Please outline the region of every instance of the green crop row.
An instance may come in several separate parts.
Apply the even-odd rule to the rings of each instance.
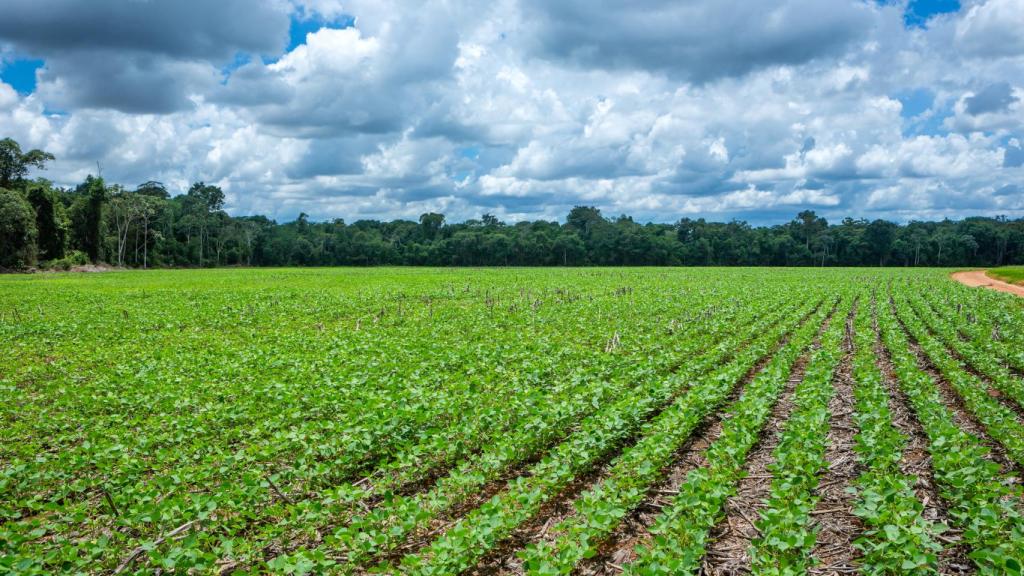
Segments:
[[[1020,568],[1022,535],[1020,475],[1024,458],[1024,300],[956,285],[944,270],[814,269],[314,269],[165,271],[0,276],[0,574],[247,574],[368,573],[450,574],[490,570],[495,562],[522,560],[526,573],[563,574],[592,568],[582,561],[607,549],[612,533],[647,502],[699,425],[721,416],[723,433],[701,456],[711,464],[691,472],[641,545],[632,573],[686,573],[695,566],[720,562],[705,546],[792,371],[837,300],[836,314],[809,361],[770,471],[774,477],[749,570],[762,573],[805,573],[816,531],[810,516],[832,415],[827,410],[843,318],[857,296],[852,365],[859,478],[851,484],[864,530],[852,538],[863,574],[928,574],[943,569],[938,543],[957,542],[986,574],[1013,574]],[[898,382],[928,438],[934,483],[951,530],[923,519],[914,479],[899,472],[907,441],[893,426],[886,380],[878,370],[868,294],[874,290],[881,338]],[[985,437],[979,439],[957,426],[948,395],[958,395]],[[1013,462],[1000,467],[985,447],[997,445]],[[545,509],[569,509],[559,522],[547,521]],[[724,406],[737,388],[743,395]]]
[[[997,390],[1011,399],[1019,408],[1024,408],[1024,378],[1013,374],[1003,363],[1003,359],[996,353],[996,349],[1012,349],[992,339],[990,330],[989,337],[985,338],[976,337],[968,341],[960,337],[958,326],[959,322],[953,310],[933,300],[927,301],[918,294],[910,298],[911,305],[931,332],[937,335],[942,343],[954,351],[971,367],[989,379]],[[966,325],[975,325],[969,321]]]
[[[685,332],[687,338],[677,341],[659,337],[661,341],[679,348],[656,351],[643,361],[631,366],[620,381],[599,381],[586,391],[559,402],[548,402],[506,436],[497,439],[460,463],[426,492],[406,495],[392,491],[411,479],[409,473],[381,474],[380,481],[363,490],[352,485],[333,502],[322,507],[319,512],[341,525],[324,539],[332,557],[345,557],[349,563],[359,564],[376,555],[390,551],[410,534],[437,516],[465,501],[489,482],[494,481],[510,468],[528,460],[549,444],[563,437],[580,421],[601,410],[594,418],[603,418],[618,396],[645,393],[656,380],[666,378],[665,370],[685,362],[690,366],[707,365],[708,357],[689,358],[705,348],[712,348],[711,338],[728,337],[733,322],[747,323],[754,318],[749,311],[737,316],[733,314],[703,315],[701,320],[691,322]],[[370,512],[352,513],[371,494],[380,495],[380,501]],[[309,552],[299,549],[295,553],[273,560],[278,564],[302,561]],[[727,351],[726,347],[707,350],[713,359]],[[731,344],[738,345],[738,340],[730,339]],[[302,519],[309,525],[309,517]],[[676,362],[665,362],[674,357]]]
[[[1009,305],[1017,300],[1004,294],[983,290],[970,290],[956,284],[933,286],[924,292],[930,301],[945,307],[944,315],[948,321],[956,322],[958,331],[969,339],[974,345],[982,348],[993,357],[1005,362],[1020,373],[1024,373],[1024,334],[1017,328],[1024,320],[1024,314],[1017,306]]]
[[[938,553],[943,549],[936,539],[947,527],[929,521],[923,516],[924,506],[913,490],[918,479],[900,472],[900,464],[907,446],[907,438],[893,426],[889,394],[876,360],[877,337],[872,322],[871,303],[865,302],[855,318],[855,352],[852,369],[854,381],[855,411],[853,418],[857,425],[856,449],[863,471],[856,481],[857,505],[853,512],[864,522],[866,529],[855,541],[855,546],[862,554],[860,565],[862,573],[875,576],[904,574],[914,576],[938,574]]]
[[[664,468],[700,422],[721,405],[732,388],[748,369],[748,365],[741,364],[728,371],[719,373],[716,377],[722,383],[721,387],[691,401],[678,403],[644,427],[642,440],[615,460],[607,476],[593,488],[582,495],[575,503],[576,514],[553,528],[558,537],[553,544],[539,544],[527,548],[523,555],[527,572],[533,574],[569,574],[580,560],[592,556],[605,537],[615,529],[627,513],[639,504],[653,483],[662,477]],[[791,343],[792,347],[802,345],[798,336]]]
[[[825,453],[831,418],[829,403],[834,394],[833,375],[843,353],[841,348],[851,307],[848,302],[837,314],[821,338],[820,346],[815,352],[802,381],[795,390],[793,412],[785,423],[783,432],[768,469],[772,476],[770,492],[756,523],[760,536],[754,540],[751,552],[753,574],[792,575],[805,573],[814,563],[811,553],[818,533],[811,526],[811,513],[819,499],[815,492],[821,471],[828,466]]]
[[[728,498],[735,494],[738,482],[742,478],[746,456],[756,443],[789,378],[793,367],[820,329],[821,315],[816,323],[808,323],[749,384],[741,397],[725,410],[730,416],[724,421],[719,438],[703,454],[709,465],[690,472],[668,508],[659,515],[650,530],[653,535],[652,540],[637,550],[638,559],[624,567],[626,575],[695,574],[704,555],[710,529],[723,517],[723,508]]]
[[[425,550],[403,557],[399,570],[402,574],[435,575],[458,573],[470,567],[484,552],[509,535],[513,529],[534,515],[542,504],[552,498],[582,472],[592,467],[601,457],[638,430],[645,420],[657,410],[668,394],[659,394],[653,397],[629,399],[621,412],[611,414],[580,430],[574,437],[554,450],[527,474],[512,481],[507,489],[457,522]],[[681,407],[697,402],[710,407],[716,403],[707,401],[707,397],[724,397],[734,383],[725,380],[737,371],[729,369],[738,363],[751,368],[789,330],[793,329],[800,315],[795,315],[793,320],[767,333],[749,347],[737,352],[734,360],[722,369],[695,382],[688,381],[700,374],[687,374],[671,378],[673,390],[689,383],[689,388],[675,403]]]
[[[920,369],[906,336],[898,324],[893,304],[887,302],[879,302],[878,323],[900,387],[908,399],[929,440],[935,481],[943,498],[948,503],[948,512],[955,527],[962,531],[963,538],[972,548],[971,557],[982,574],[1020,574],[1024,556],[1024,519],[1018,509],[1021,494],[1019,488],[1000,471],[1000,466],[989,458],[989,450],[976,438],[957,426],[949,410],[943,403],[935,382]]]
[[[964,365],[950,354],[948,350],[930,333],[924,323],[915,312],[905,294],[899,294],[894,299],[894,305],[898,318],[920,346],[922,351],[950,385],[963,400],[966,407],[984,427],[987,433],[1006,449],[1008,456],[1019,465],[1024,465],[1024,425],[1018,419],[1014,412],[1002,404],[988,392],[988,384],[973,374],[967,371]]]
[[[5,412],[4,446],[19,446],[25,456],[6,459],[1,473],[5,516],[3,550],[51,570],[66,566],[95,566],[99,556],[111,568],[133,548],[194,520],[208,527],[179,542],[167,542],[153,557],[180,557],[177,566],[208,566],[235,557],[255,526],[274,526],[297,509],[296,524],[311,521],[307,513],[378,467],[430,458],[429,445],[447,453],[435,462],[466,456],[534,414],[536,408],[570,395],[585,395],[594,382],[623,375],[633,356],[661,358],[676,338],[665,332],[670,320],[682,322],[708,305],[718,310],[730,306],[730,294],[656,290],[640,300],[604,283],[580,292],[556,286],[441,292],[431,284],[418,296],[383,300],[391,310],[377,322],[378,307],[357,332],[351,319],[329,313],[333,305],[357,316],[369,302],[306,294],[302,305],[318,310],[307,326],[290,316],[303,308],[284,297],[229,293],[239,299],[196,303],[207,315],[185,313],[180,301],[192,299],[171,289],[125,300],[121,309],[70,320],[79,323],[76,333],[95,338],[109,331],[139,330],[139,338],[116,339],[129,353],[122,359],[98,345],[76,366],[65,324],[55,326],[49,315],[31,316],[4,328],[56,355],[54,363],[18,363],[5,366],[18,412]],[[610,333],[620,337],[629,349],[604,351]],[[234,333],[230,323],[205,320],[236,315],[243,321]],[[42,397],[52,398],[47,418],[30,418],[33,410],[46,412]],[[27,449],[42,437],[54,448]],[[198,324],[196,334],[180,328],[189,321]],[[148,306],[144,321],[131,305]],[[487,298],[504,300],[505,306],[488,307]],[[420,474],[429,467],[416,465],[408,476]],[[90,378],[78,385],[78,370]],[[153,328],[166,319],[172,328]],[[584,335],[568,339],[566,330]],[[110,371],[96,365],[110,361]]]

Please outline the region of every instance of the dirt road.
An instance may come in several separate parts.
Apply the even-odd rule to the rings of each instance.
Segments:
[[[1012,284],[992,278],[986,275],[984,270],[977,270],[953,273],[952,278],[955,280],[971,287],[983,287],[1024,297],[1024,286],[1020,286]]]

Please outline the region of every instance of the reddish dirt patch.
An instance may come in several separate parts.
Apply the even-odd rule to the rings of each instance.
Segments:
[[[983,287],[1024,297],[1024,286],[1020,286],[1012,284],[999,280],[987,276],[984,270],[975,270],[952,273],[952,279],[970,287]]]

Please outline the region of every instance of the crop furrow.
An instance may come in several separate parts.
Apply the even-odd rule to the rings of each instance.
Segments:
[[[855,409],[854,419],[857,423],[856,448],[859,460],[864,470],[856,481],[857,506],[854,511],[867,528],[854,544],[863,556],[860,562],[862,573],[875,575],[903,573],[924,575],[937,573],[938,554],[943,548],[936,540],[946,527],[925,516],[925,505],[918,498],[914,488],[918,479],[903,472],[902,468],[908,455],[908,436],[896,428],[890,403],[899,400],[891,397],[882,373],[877,365],[877,340],[872,311],[859,312],[855,321],[855,352],[853,366]],[[938,495],[926,490],[925,495],[937,501]],[[930,476],[930,471],[926,468],[922,471]]]
[[[759,537],[754,540],[751,555],[752,572],[759,574],[779,574],[806,573],[817,561],[810,555],[817,542],[818,528],[812,525],[812,512],[820,499],[817,489],[823,471],[829,464],[825,458],[828,438],[832,429],[830,407],[837,391],[833,383],[843,353],[841,348],[852,309],[849,305],[822,337],[821,347],[815,351],[811,366],[795,393],[795,411],[786,422],[780,443],[773,453],[771,490],[760,513],[760,519],[757,523]]]
[[[652,484],[659,480],[672,455],[688,439],[695,428],[724,402],[732,389],[734,384],[687,404],[681,403],[664,412],[644,427],[642,440],[615,460],[607,476],[575,502],[576,513],[551,529],[556,538],[553,543],[541,542],[528,547],[523,554],[525,570],[532,574],[569,574],[581,560],[594,554],[597,548],[618,525],[621,521],[643,498]],[[735,372],[724,379],[731,382],[743,373]],[[794,340],[793,346],[800,346],[801,332]],[[789,348],[787,344],[779,353],[785,356]]]
[[[951,523],[962,531],[963,539],[972,549],[970,557],[981,574],[1003,574],[1019,572],[1024,561],[1024,520],[1019,509],[1021,493],[1018,483],[1002,473],[999,464],[989,459],[990,451],[975,437],[958,426],[939,393],[939,389],[935,379],[920,369],[919,360],[898,321],[893,302],[880,303],[877,317],[888,361],[892,363],[894,374],[929,439],[935,480],[942,497],[947,503]]]
[[[771,475],[768,467],[771,461],[771,455],[781,439],[779,431],[794,409],[794,394],[798,385],[804,378],[813,348],[819,345],[820,332],[814,340],[811,348],[797,359],[762,428],[758,438],[747,454],[734,493],[727,498],[722,509],[723,517],[709,530],[703,563],[709,572],[727,574],[737,571],[745,571],[749,565],[749,544],[757,534],[754,520],[769,490]],[[648,533],[636,550],[638,552],[652,543],[652,531],[663,518],[656,517],[648,524]],[[711,467],[707,450],[703,456],[705,467]],[[682,484],[675,489],[676,495],[685,488]],[[734,416],[731,410],[725,410],[729,418]],[[723,421],[723,426],[729,422],[728,418]],[[673,506],[670,498],[667,507]],[[637,560],[635,554],[631,561]]]
[[[908,298],[910,305],[931,334],[935,336],[949,349],[950,353],[976,377],[990,382],[995,391],[989,393],[999,398],[1005,398],[1007,407],[1015,412],[1019,418],[1024,418],[1024,380],[1004,366],[992,352],[993,345],[990,340],[987,346],[981,346],[971,342],[966,342],[959,338],[956,330],[949,320],[936,305],[923,302],[920,296]]]
[[[635,506],[596,550],[593,556],[582,559],[574,572],[591,576],[616,576],[622,571],[618,567],[634,559],[636,546],[649,537],[649,529],[653,524],[658,513],[668,505],[672,495],[676,494],[691,471],[708,465],[705,450],[720,437],[727,415],[725,410],[719,410],[698,427],[672,457],[670,463],[661,475],[662,479],[648,488],[642,502]],[[755,376],[767,362],[762,362],[760,366],[746,375],[740,385],[732,390],[724,403],[731,406],[741,397]],[[516,557],[504,565],[514,567],[519,572],[522,568],[522,559]],[[541,537],[532,541],[553,540],[554,536],[544,530]],[[801,373],[800,359],[793,374]],[[551,527],[550,523],[545,520],[545,527]],[[790,392],[788,385],[784,396]]]
[[[576,475],[590,469],[595,461],[618,443],[619,439],[632,435],[645,419],[655,414],[669,393],[655,401],[642,402],[640,410],[632,411],[619,421],[604,419],[598,426],[557,449],[537,466],[528,477],[520,477],[503,492],[452,526],[427,549],[404,558],[399,569],[405,574],[456,574],[472,565],[499,540],[504,539],[517,526],[535,514],[538,508],[568,485]],[[719,371],[718,375],[702,379],[677,400],[677,405],[706,404],[709,396],[726,395],[731,384],[728,372]],[[740,375],[756,364],[758,359],[770,350],[788,329],[784,328],[765,335],[752,346],[737,353],[738,358],[724,368],[732,371],[739,362],[746,366]],[[788,326],[799,325],[805,316]],[[679,384],[668,386],[669,391]]]
[[[742,475],[747,455],[757,442],[773,408],[790,378],[794,365],[821,330],[822,316],[817,324],[807,324],[755,379],[744,395],[727,410],[731,416],[724,424],[721,436],[707,451],[709,466],[691,472],[668,508],[659,517],[651,531],[655,536],[638,551],[638,559],[624,567],[627,574],[688,574],[697,570],[704,556],[709,532],[721,518],[725,501],[735,494],[737,482]],[[807,371],[815,369],[816,362],[812,360]]]
[[[504,435],[431,482],[418,469],[406,467],[391,476],[385,471],[362,487],[348,485],[346,498],[319,504],[318,516],[330,519],[331,524],[315,527],[315,541],[343,541],[348,533],[358,533],[358,538],[375,543],[374,552],[366,551],[359,556],[374,555],[377,547],[388,550],[391,544],[383,545],[372,537],[374,530],[386,530],[388,541],[400,541],[408,529],[405,517],[416,516],[420,523],[426,522],[425,511],[437,514],[466,504],[463,500],[470,498],[475,489],[479,493],[496,492],[512,468],[530,463],[544,449],[568,433],[577,422],[589,416],[609,401],[624,394],[642,391],[644,381],[678,367],[681,361],[669,358],[685,358],[707,346],[706,336],[718,335],[731,321],[745,322],[751,318],[747,314],[737,317],[728,315],[720,316],[710,325],[696,322],[683,333],[702,337],[685,340],[680,350],[669,351],[662,347],[655,347],[647,357],[656,359],[655,363],[643,363],[613,381],[600,381],[561,401],[551,401]],[[293,533],[283,537],[282,548],[290,541],[297,544],[284,549],[283,553],[294,554],[304,540]],[[418,481],[427,489],[436,482],[437,486],[423,494],[408,485]],[[266,537],[256,537],[257,548],[264,548]],[[673,340],[658,336],[667,347]],[[304,521],[306,532],[310,530],[311,520]]]
[[[929,334],[923,322],[910,308],[905,299],[893,298],[892,303],[897,319],[908,335],[913,346],[919,348],[921,355],[920,360],[936,370],[947,384],[952,387],[963,402],[965,407],[984,428],[988,435],[1006,451],[1007,457],[1019,466],[1024,465],[1024,426],[1016,418],[1016,414],[988,393],[988,385],[965,370],[961,363],[949,355],[945,347]]]

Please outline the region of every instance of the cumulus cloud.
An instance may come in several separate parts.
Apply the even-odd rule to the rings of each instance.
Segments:
[[[0,37],[29,53],[46,57],[58,53],[80,50],[112,50],[160,54],[171,57],[203,59],[231,57],[238,50],[267,53],[280,52],[285,46],[289,21],[287,12],[280,5],[264,0],[219,0],[215,2],[200,0],[91,0],[87,2],[72,0],[52,0],[45,2],[30,0],[5,0],[0,25]]]
[[[1014,138],[1010,140],[1004,151],[1003,164],[1003,168],[1019,168],[1024,166],[1024,147],[1019,139]],[[1009,185],[1011,186],[1002,188],[1002,190],[1014,190],[1020,188],[1017,186]]]
[[[8,110],[18,103],[18,97],[17,93],[12,86],[2,82],[0,82],[0,111]]]
[[[1016,89],[1006,82],[997,82],[986,87],[975,93],[969,92],[959,99],[953,107],[954,114],[946,123],[954,129],[963,133],[982,132],[1003,132],[1024,126],[1024,104],[1021,99],[1022,92]]]
[[[770,65],[793,65],[841,53],[852,42],[869,34],[873,23],[873,12],[863,3],[840,0],[771,0],[753,5],[734,1],[702,2],[678,2],[670,0],[620,1],[596,4],[582,0],[553,1],[526,0],[524,4],[528,29],[533,33],[534,50],[539,57],[562,59],[586,67],[638,68],[664,72],[673,76],[700,81],[741,74]]]
[[[240,52],[277,55],[286,47],[289,19],[285,6],[269,1],[226,0],[214,2],[198,0],[149,0],[143,1],[97,0],[84,3],[68,0],[41,3],[28,0],[5,1],[0,26],[0,37],[14,52],[46,60],[40,79],[40,94],[52,105],[68,111],[78,108],[109,108],[131,113],[168,113],[191,107],[191,95],[209,92],[216,84],[219,68]]]
[[[768,0],[757,5],[717,0],[591,3],[526,0],[408,2],[403,0],[115,1],[41,3],[9,0],[0,23],[0,53],[44,60],[34,94],[20,94],[0,81],[0,127],[25,145],[51,150],[60,158],[46,174],[61,184],[74,185],[101,163],[106,177],[130,185],[155,178],[182,192],[193,179],[219,183],[227,193],[229,210],[290,219],[302,210],[315,218],[414,218],[423,211],[444,211],[455,221],[489,212],[504,218],[561,218],[575,204],[595,204],[606,212],[665,222],[684,216],[786,221],[799,209],[812,208],[828,216],[944,217],[986,212],[1024,215],[1019,190],[1024,189],[1024,93],[1015,79],[1024,77],[1021,0],[981,0],[908,29],[901,4],[840,0]],[[309,32],[288,42],[290,25]]]
[[[956,23],[956,39],[958,46],[969,55],[981,57],[1003,57],[1024,55],[1024,36],[1020,32],[1024,25],[1024,0],[988,0],[969,7],[967,13]]]
[[[212,67],[199,63],[186,61],[166,60],[146,54],[125,55],[83,50],[70,53],[59,58],[51,59],[38,76],[38,95],[56,108],[62,110],[85,108],[115,109],[130,113],[168,113],[192,107],[192,95],[201,94],[217,84],[218,76]]]
[[[965,98],[965,109],[967,113],[975,116],[986,113],[1000,112],[1008,109],[1010,105],[1018,101],[1010,84],[1006,82],[1001,82],[990,85],[976,94]]]

